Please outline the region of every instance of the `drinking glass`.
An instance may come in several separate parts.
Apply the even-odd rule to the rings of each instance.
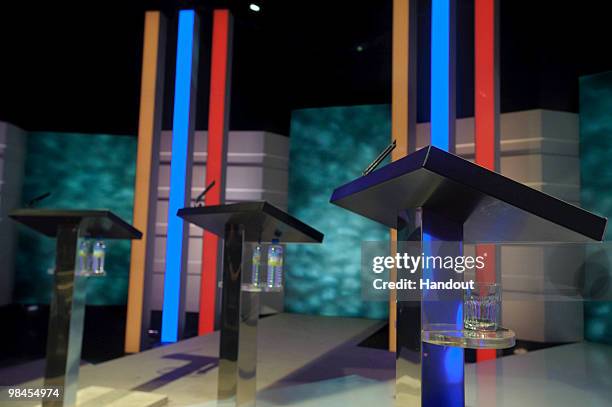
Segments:
[[[478,331],[496,331],[500,326],[499,322],[501,307],[501,285],[494,283],[482,283],[474,282],[473,288],[469,288],[465,291],[464,298],[464,307],[463,311],[464,317],[464,329]]]

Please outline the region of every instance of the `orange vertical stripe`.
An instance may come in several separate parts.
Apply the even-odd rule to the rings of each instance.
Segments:
[[[140,351],[142,326],[143,318],[148,318],[148,315],[143,315],[143,304],[145,296],[145,282],[147,247],[155,236],[155,230],[149,230],[149,221],[155,202],[150,201],[151,196],[155,196],[156,191],[152,191],[157,185],[151,185],[152,171],[157,171],[157,168],[152,168],[154,162],[158,162],[154,157],[159,151],[154,151],[155,137],[159,138],[160,127],[161,103],[160,90],[163,85],[160,73],[163,69],[163,23],[161,13],[157,11],[147,11],[145,17],[139,121],[133,216],[133,225],[144,234],[142,239],[132,241],[131,247],[126,329],[124,350],[129,353]]]
[[[407,95],[408,79],[408,0],[393,0],[392,45],[392,99],[391,110],[392,134],[391,138],[396,140],[396,147],[391,156],[392,162],[407,154],[408,94]],[[395,352],[397,347],[396,338],[396,329],[397,311],[396,304],[397,294],[396,290],[390,290],[389,301],[389,350]],[[391,256],[395,256],[396,248],[394,244],[397,240],[397,229],[390,229]],[[395,281],[398,273],[394,267],[390,272],[390,281]]]
[[[392,102],[391,106],[392,140],[396,140],[396,147],[391,156],[392,161],[396,161],[416,149],[416,13],[416,0],[393,0],[392,31]],[[391,290],[389,300],[389,351],[396,351],[396,327],[397,311],[396,304],[397,294],[395,290]],[[390,229],[391,255],[395,256],[396,248],[393,243],[397,241],[397,233],[396,229]],[[395,280],[397,276],[396,269],[391,269],[390,280]]]

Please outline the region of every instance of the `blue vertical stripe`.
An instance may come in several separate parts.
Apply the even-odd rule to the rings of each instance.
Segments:
[[[161,338],[162,342],[176,342],[178,338],[179,310],[181,287],[180,288],[184,230],[183,220],[176,215],[178,210],[184,206],[187,189],[191,186],[186,184],[189,126],[194,32],[195,14],[194,10],[181,10],[179,16],[175,85],[171,167],[170,172],[170,184],[164,286]]]
[[[450,121],[450,98],[451,94],[450,89],[450,69],[451,65],[450,56],[450,14],[451,0],[432,0],[431,41],[431,116],[430,120],[431,126],[431,144],[446,151],[449,151]]]
[[[456,0],[432,0],[431,43],[431,144],[446,151],[450,150],[451,127],[455,118],[451,116],[451,95],[451,70],[454,66],[451,62],[451,25],[451,2]],[[460,407],[464,405],[464,356],[463,349],[423,343],[423,382],[422,405],[435,406]],[[428,315],[436,322],[454,323],[457,330],[462,328],[463,303],[460,297],[458,300],[439,299],[428,304],[424,303],[426,319]],[[423,244],[425,255],[435,255],[432,251],[432,245],[436,238],[427,233],[423,233]],[[435,270],[423,270],[424,277],[434,280],[446,280]],[[423,300],[434,299],[434,294],[423,290]]]

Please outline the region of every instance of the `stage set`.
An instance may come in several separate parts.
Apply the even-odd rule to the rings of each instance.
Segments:
[[[500,1],[473,1],[474,116],[457,119],[458,8],[454,0],[432,0],[425,12],[416,0],[391,1],[391,104],[309,108],[292,111],[290,137],[265,130],[229,130],[233,71],[244,67],[235,65],[234,38],[241,11],[204,4],[144,13],[138,137],[28,132],[8,123],[0,124],[2,239],[6,263],[1,276],[4,289],[1,304],[50,304],[44,358],[0,366],[3,388],[58,388],[60,396],[34,400],[0,398],[12,406],[323,406],[605,406],[612,398],[610,334],[612,330],[611,248],[606,243],[610,176],[599,171],[612,152],[612,142],[601,139],[612,123],[596,106],[612,99],[612,73],[580,78],[581,114],[540,108],[500,113]],[[414,252],[419,256],[487,259],[475,274],[446,272],[441,264],[416,266],[410,278],[439,284],[472,281],[478,288],[464,289],[369,292],[368,242],[378,242],[376,256]],[[109,335],[122,343],[121,354],[89,364],[84,356],[88,306],[125,305],[125,328]],[[429,120],[417,123],[418,63],[424,52],[417,30],[424,15],[428,20]],[[115,150],[114,164],[85,167],[79,155]],[[196,129],[198,105],[204,97],[209,105],[204,130]],[[162,130],[165,100],[172,97],[171,129]],[[68,191],[63,197],[32,192],[49,185]],[[388,282],[406,277],[397,266],[388,266]],[[66,174],[76,174],[71,187],[61,183]],[[250,12],[260,13],[260,4],[250,3]],[[206,81],[209,93],[197,90]],[[210,76],[201,77],[201,63]]]

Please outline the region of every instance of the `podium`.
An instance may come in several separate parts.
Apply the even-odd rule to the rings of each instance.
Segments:
[[[602,240],[608,220],[531,188],[432,146],[428,146],[338,188],[333,192],[330,202],[397,230],[398,241],[418,241],[426,256],[437,243],[443,255],[461,255],[462,243],[531,242],[585,242]],[[397,303],[396,404],[404,406],[464,406],[463,348],[500,348],[512,346],[513,338],[506,330],[473,341],[462,334],[462,293],[455,290],[437,298],[427,289],[423,289],[417,301],[402,301],[399,290]],[[451,274],[434,268],[422,271],[432,281],[449,281]]]
[[[247,274],[243,269],[243,247],[246,242],[268,243],[277,238],[282,243],[322,243],[323,234],[279,209],[266,202],[246,202],[232,204],[185,208],[179,210],[177,215],[187,221],[224,238],[219,360],[218,399],[222,405],[254,406],[256,397],[257,326],[259,315],[259,296],[263,289],[249,285]]]
[[[47,338],[46,364],[44,386],[56,386],[63,389],[63,400],[46,400],[42,403],[44,407],[68,407],[76,404],[84,320],[86,288],[86,277],[76,273],[77,246],[80,238],[118,239],[141,239],[142,233],[108,210],[61,210],[39,209],[19,209],[10,213],[9,217],[47,236],[56,238],[56,254],[52,302],[50,306],[49,324]]]

